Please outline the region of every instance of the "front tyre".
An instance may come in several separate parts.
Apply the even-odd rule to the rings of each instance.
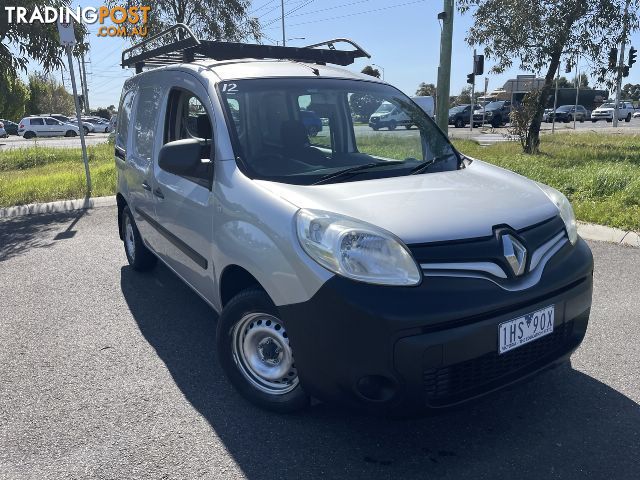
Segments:
[[[123,236],[125,251],[129,264],[134,270],[142,272],[152,269],[157,264],[157,258],[144,244],[141,237],[134,220],[129,207],[125,207],[122,216],[122,223],[121,227]]]
[[[218,320],[216,337],[218,359],[229,380],[243,397],[261,408],[280,413],[288,413],[300,410],[308,406],[310,399],[301,387],[288,334],[275,306],[265,292],[257,288],[252,288],[241,292],[226,305]]]

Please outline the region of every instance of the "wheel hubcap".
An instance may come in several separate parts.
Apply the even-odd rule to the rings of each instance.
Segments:
[[[245,378],[255,387],[268,394],[275,395],[285,394],[295,389],[299,382],[292,351],[286,330],[279,319],[271,315],[263,313],[253,313],[245,316],[236,324],[232,333],[234,361]]]
[[[128,217],[125,220],[125,246],[129,255],[131,259],[135,259],[135,241],[133,225]]]

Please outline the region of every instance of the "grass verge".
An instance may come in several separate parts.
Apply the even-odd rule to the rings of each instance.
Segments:
[[[640,135],[570,134],[543,135],[540,155],[532,156],[522,154],[518,143],[508,142],[482,147],[471,141],[454,139],[455,146],[465,154],[511,170],[559,189],[571,199],[578,218],[584,221],[631,230],[640,231]],[[65,199],[81,198],[85,196],[84,169],[79,149],[34,148],[0,152],[0,207]],[[115,171],[112,146],[106,144],[88,148],[93,185],[93,196],[113,195],[115,190]],[[394,158],[418,155],[419,143],[408,139],[399,153],[396,141],[387,137],[376,140],[369,146],[379,154]],[[319,138],[313,143],[321,143]]]
[[[33,148],[17,149],[0,152],[0,207],[67,199],[82,198],[86,196],[86,185],[84,167],[80,148],[53,148],[31,147]],[[92,196],[114,195],[116,178],[112,146],[105,144],[87,148],[93,187]]]

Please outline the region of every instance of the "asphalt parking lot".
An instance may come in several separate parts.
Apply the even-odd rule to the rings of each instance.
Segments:
[[[164,266],[149,274],[137,274],[128,267],[116,230],[114,208],[0,220],[0,479],[87,479],[295,478],[606,479],[640,479],[640,249],[591,242],[596,264],[594,304],[589,330],[570,367],[555,369],[530,382],[461,409],[430,417],[408,420],[373,418],[321,404],[293,417],[265,413],[244,402],[230,387],[215,360],[215,314]]]
[[[22,137],[13,135],[4,139],[0,139],[0,151],[12,149],[27,148],[35,146],[45,147],[60,148],[68,147],[72,148],[81,146],[80,136],[72,137],[50,137],[38,138],[27,140]],[[107,142],[110,133],[91,133],[85,137],[85,142],[87,146],[95,145]]]

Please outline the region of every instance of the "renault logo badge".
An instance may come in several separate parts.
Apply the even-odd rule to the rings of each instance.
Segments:
[[[502,240],[504,256],[509,264],[515,276],[521,276],[525,270],[527,259],[527,250],[519,241],[510,234],[502,235]]]

